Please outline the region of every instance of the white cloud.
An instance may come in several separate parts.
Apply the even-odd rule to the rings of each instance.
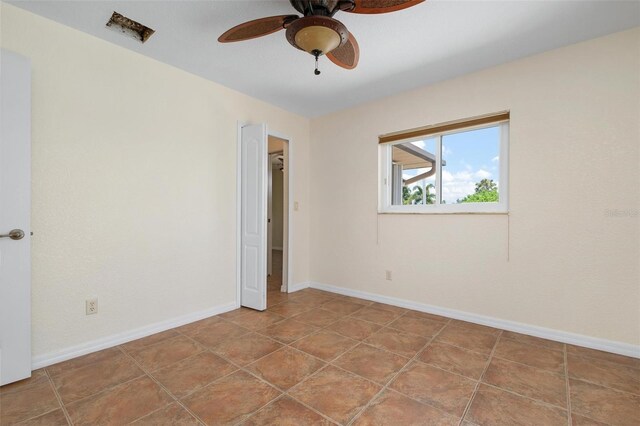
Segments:
[[[483,169],[480,169],[474,173],[475,177],[479,178],[480,179],[488,179],[492,177],[492,173]]]
[[[442,199],[446,201],[447,204],[451,204],[462,198],[475,192],[475,185],[479,180],[491,178],[492,174],[484,169],[481,169],[474,172],[466,170],[453,173],[443,169],[442,176]]]
[[[493,162],[498,162],[499,160],[499,156],[497,156],[493,158],[492,161]]]
[[[422,149],[426,149],[426,142],[421,140],[422,141],[416,141],[412,142],[412,144]]]

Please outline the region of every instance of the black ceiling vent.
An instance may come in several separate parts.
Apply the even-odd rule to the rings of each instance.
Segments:
[[[132,37],[144,43],[154,34],[154,30],[128,18],[114,11],[106,26],[111,29],[122,33]]]

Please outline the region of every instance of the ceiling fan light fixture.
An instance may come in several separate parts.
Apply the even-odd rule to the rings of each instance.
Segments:
[[[315,56],[320,55],[324,55],[346,43],[349,38],[349,33],[345,26],[340,22],[330,17],[318,16],[304,17],[292,22],[287,28],[286,35],[288,40],[294,47],[307,52]]]
[[[333,29],[322,26],[311,26],[300,29],[296,34],[295,39],[296,46],[305,51],[312,54],[315,52],[321,52],[321,54],[326,54],[337,48],[341,43],[341,38],[339,33]]]

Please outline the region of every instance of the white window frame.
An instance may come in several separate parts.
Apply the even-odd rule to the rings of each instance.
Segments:
[[[489,214],[501,214],[508,213],[509,179],[509,121],[468,127],[426,136],[379,144],[379,198],[378,213],[385,214],[391,213],[396,214]],[[482,129],[491,127],[500,127],[499,166],[500,170],[499,185],[499,201],[494,203],[475,203],[441,204],[442,190],[441,180],[442,170],[441,164],[442,156],[442,136]],[[436,138],[436,204],[395,205],[391,203],[392,162],[392,146],[399,144]]]

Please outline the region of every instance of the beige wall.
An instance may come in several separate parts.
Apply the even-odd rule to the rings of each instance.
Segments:
[[[272,244],[274,248],[283,249],[283,191],[284,187],[283,174],[279,167],[272,167],[272,218],[273,224],[272,228],[273,232],[273,237]]]
[[[637,345],[640,341],[640,217],[640,157],[640,29],[635,29],[549,52],[313,120],[311,130],[311,280],[501,319]],[[504,110],[511,110],[510,142],[510,217],[497,215],[377,215],[378,165],[377,138],[380,134]],[[636,217],[607,217],[607,209],[636,211]],[[385,281],[385,270],[393,270],[393,281]]]
[[[176,317],[233,302],[236,295],[236,161],[237,121],[269,123],[270,129],[289,136],[295,145],[293,194],[301,209],[293,214],[294,284],[308,280],[308,185],[309,121],[211,82],[14,7],[1,4],[1,46],[31,58],[33,71],[32,207],[33,249],[33,352],[38,356]],[[99,314],[85,317],[84,299],[94,296],[99,297]]]

